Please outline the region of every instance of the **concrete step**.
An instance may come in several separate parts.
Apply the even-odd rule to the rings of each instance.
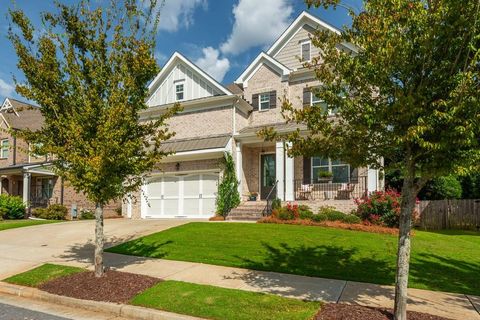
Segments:
[[[262,218],[262,215],[256,216],[251,216],[233,215],[234,216],[228,215],[226,219],[228,221],[257,221]]]

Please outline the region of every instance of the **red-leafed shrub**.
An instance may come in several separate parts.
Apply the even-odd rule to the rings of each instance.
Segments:
[[[399,227],[399,220],[401,200],[401,194],[394,190],[388,190],[386,191],[378,191],[364,197],[355,199],[355,201],[358,206],[355,214],[360,217],[364,222],[366,224],[383,225],[389,227]]]

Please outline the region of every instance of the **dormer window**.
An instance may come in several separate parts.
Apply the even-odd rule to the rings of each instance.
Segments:
[[[309,62],[311,59],[311,41],[309,40],[305,41],[303,41],[300,43],[301,49],[301,57],[302,61],[307,62]]]
[[[184,83],[177,83],[175,86],[176,101],[180,101],[184,100]]]

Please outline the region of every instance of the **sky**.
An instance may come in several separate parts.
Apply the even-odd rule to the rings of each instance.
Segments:
[[[166,0],[162,8],[155,52],[155,56],[160,66],[164,65],[170,56],[176,51],[180,52],[220,82],[226,84],[233,82],[261,51],[265,51],[303,10],[307,11],[338,28],[351,23],[346,9],[340,8],[336,10],[308,9],[302,0]],[[8,97],[24,100],[14,90],[13,78],[23,79],[22,73],[17,67],[17,58],[10,41],[6,38],[9,24],[7,16],[8,10],[14,6],[23,10],[36,26],[40,24],[40,12],[55,10],[54,0],[15,0],[15,4],[10,0],[0,0],[0,99]],[[352,6],[358,10],[361,6],[361,0],[346,0],[345,3]],[[63,3],[74,4],[75,0],[59,0]],[[108,0],[93,0],[97,2],[108,4]]]

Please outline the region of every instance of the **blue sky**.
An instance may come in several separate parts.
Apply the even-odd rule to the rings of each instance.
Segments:
[[[163,65],[173,52],[178,51],[197,64],[219,81],[225,84],[233,82],[256,56],[271,45],[275,40],[302,11],[307,9],[303,1],[299,0],[167,0],[162,10],[155,55],[160,65]],[[17,60],[14,50],[6,36],[8,28],[7,12],[12,3],[6,0],[2,0],[3,5],[0,9],[0,33],[1,39],[0,62],[0,98],[7,96],[22,99],[13,91],[13,75],[22,80],[22,75],[16,66]],[[40,12],[54,10],[53,0],[16,0],[16,6],[22,9],[32,20],[38,26]],[[337,10],[311,9],[311,13],[339,28],[349,23],[350,19],[345,9],[339,7]],[[361,0],[348,0],[344,2],[357,8],[361,7]],[[65,3],[74,3],[74,0],[60,0]],[[109,0],[94,0],[101,3],[109,3]]]

